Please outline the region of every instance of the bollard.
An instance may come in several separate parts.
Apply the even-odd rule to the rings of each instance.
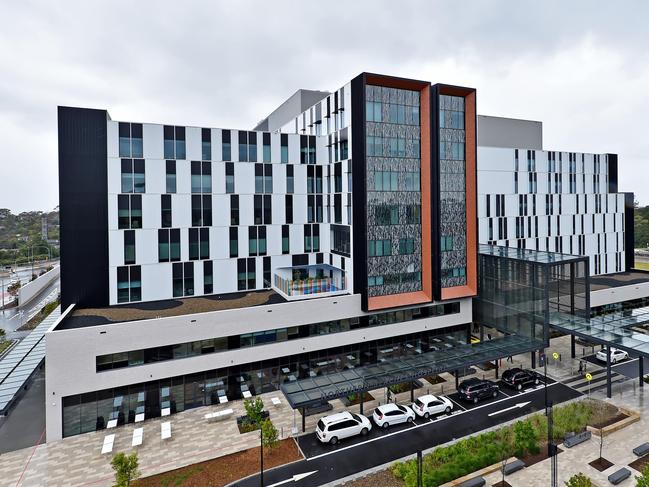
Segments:
[[[559,360],[561,363],[562,359],[562,354],[559,354]]]
[[[441,395],[444,395],[444,386],[442,383],[441,388]]]
[[[280,439],[283,439],[284,438],[283,431],[283,425],[280,429]]]

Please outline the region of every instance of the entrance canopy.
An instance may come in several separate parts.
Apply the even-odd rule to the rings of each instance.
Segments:
[[[527,337],[511,335],[501,337],[475,344],[465,344],[443,349],[420,353],[416,351],[401,357],[384,360],[378,363],[350,368],[330,374],[283,383],[281,389],[292,408],[296,409],[317,405],[323,402],[370,390],[381,388],[400,383],[411,382],[417,379],[444,372],[450,372],[463,369],[471,365],[495,360],[501,358],[543,348],[543,342],[539,340],[531,340]]]
[[[551,314],[550,325],[554,328],[566,333],[573,334],[591,342],[614,347],[626,351],[632,355],[649,356],[649,307],[644,307],[631,310],[620,311],[591,318],[586,318],[564,313]]]

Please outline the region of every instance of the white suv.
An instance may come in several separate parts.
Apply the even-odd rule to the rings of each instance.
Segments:
[[[427,418],[432,415],[443,413],[450,414],[453,408],[453,404],[450,400],[443,396],[423,395],[418,398],[413,404],[413,409],[416,414],[421,417]]]
[[[407,406],[403,406],[391,403],[387,403],[376,408],[373,414],[373,419],[376,425],[383,428],[387,428],[391,425],[414,421],[415,415],[411,408]]]
[[[367,417],[348,412],[343,412],[323,417],[318,421],[316,429],[316,435],[319,440],[324,443],[329,443],[335,445],[341,439],[359,435],[357,434],[366,435],[371,429],[371,423]]]
[[[611,347],[611,363],[614,364],[621,361],[630,358],[627,352],[622,350]],[[606,362],[607,360],[607,348],[603,348],[596,353],[596,357],[599,361]]]

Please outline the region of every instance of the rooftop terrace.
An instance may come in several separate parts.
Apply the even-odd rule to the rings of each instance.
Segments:
[[[591,291],[615,287],[626,286],[649,282],[649,272],[635,269],[629,272],[624,272],[590,277],[590,287]]]

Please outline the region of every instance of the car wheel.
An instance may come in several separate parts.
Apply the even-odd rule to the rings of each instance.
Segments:
[[[478,403],[478,399],[476,396],[473,400],[474,404],[477,404]]]
[[[447,415],[451,413],[451,409],[448,405],[445,410],[445,412]]]
[[[520,391],[522,390],[522,384],[519,383],[517,386],[517,390]]]
[[[537,378],[535,378],[534,383],[536,385],[540,384],[539,383],[539,379]]]
[[[368,434],[368,430],[367,428],[363,428],[361,431],[361,435],[364,436],[366,436]]]
[[[335,436],[331,438],[329,442],[332,445],[336,445],[338,441],[337,436],[336,438]]]
[[[498,391],[494,391],[492,395],[493,398],[496,398],[498,395]]]
[[[386,423],[383,423],[382,427],[383,429],[387,429],[389,427],[389,423],[385,422]]]
[[[429,412],[425,412],[424,414],[424,418],[427,419],[428,419],[430,415],[429,416]]]
[[[408,423],[412,423],[414,422],[414,418],[412,417],[408,417],[407,421]]]

